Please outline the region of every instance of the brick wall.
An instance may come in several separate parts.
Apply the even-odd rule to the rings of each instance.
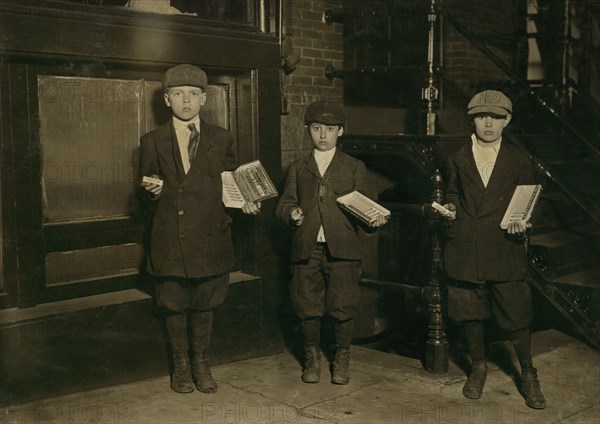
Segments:
[[[323,14],[328,9],[339,10],[342,6],[342,0],[331,1],[287,0],[284,5],[287,9],[284,13],[284,26],[286,36],[290,38],[295,54],[299,55],[300,61],[292,72],[282,75],[283,94],[287,100],[286,115],[282,115],[281,120],[282,166],[286,169],[290,162],[311,150],[312,146],[304,125],[304,112],[307,105],[316,100],[343,101],[343,81],[339,79],[331,81],[324,76],[325,67],[330,64],[338,68],[342,68],[343,54],[343,25],[335,23],[331,24],[324,23]]]
[[[458,0],[445,0],[444,4],[453,16],[474,35],[485,42],[493,53],[497,56],[515,73],[525,79],[527,59],[524,48],[526,44],[525,31],[526,19],[518,9],[518,1]],[[443,40],[444,60],[443,64],[446,76],[469,96],[481,89],[490,88],[503,88],[511,96],[511,80],[489,59],[474,46],[447,21],[444,26]],[[466,102],[460,93],[451,91],[447,84],[444,94],[444,102],[439,113],[439,125],[438,132],[452,134],[468,132],[473,130],[464,117]],[[526,0],[522,0],[523,9]]]
[[[309,0],[286,0],[284,4],[284,32],[291,41],[295,53],[300,57],[300,61],[294,70],[287,74],[282,73],[282,91],[287,101],[286,114],[281,117],[282,164],[285,170],[290,162],[308,152],[312,147],[304,126],[303,117],[305,106],[316,100],[343,101],[343,79],[327,80],[324,75],[325,66],[331,64],[337,69],[343,69],[343,24],[326,24],[322,17],[326,9],[343,10],[344,0],[313,1]],[[485,39],[492,51],[519,75],[527,71],[523,66],[525,58],[521,43],[526,21],[517,8],[520,1],[524,4],[526,0],[507,1],[471,0],[445,0],[445,4],[453,15],[477,37]],[[488,84],[501,84],[510,80],[494,64],[481,53],[462,35],[447,22],[444,27],[444,67],[447,76],[469,95]],[[470,125],[464,118],[465,100],[459,95],[450,91],[445,87],[443,109],[439,111],[438,133],[453,134],[472,131]],[[367,129],[353,128],[353,133],[381,133],[375,128]]]

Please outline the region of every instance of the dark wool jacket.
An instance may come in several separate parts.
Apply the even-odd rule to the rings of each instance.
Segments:
[[[476,166],[471,143],[465,144],[451,160],[448,167],[449,178],[446,196],[446,202],[455,204],[457,208],[456,219],[448,228],[448,239],[444,252],[444,265],[447,275],[454,279],[477,283],[485,281],[508,281],[524,279],[527,275],[527,260],[526,247],[521,237],[509,235],[506,231],[500,228],[501,221],[517,185],[524,184],[535,184],[529,156],[520,148],[503,140],[487,187],[484,186]]]
[[[322,224],[330,253],[335,258],[354,260],[362,259],[360,237],[363,228],[356,219],[341,210],[336,201],[338,197],[356,190],[373,199],[373,191],[368,183],[366,167],[363,162],[344,153],[338,148],[324,176],[320,175],[316,161],[312,152],[305,157],[295,161],[289,167],[285,188],[277,206],[276,214],[280,220],[292,229],[291,261],[305,260],[310,257],[316,242],[320,225]],[[299,206],[305,215],[304,221],[300,227],[293,226],[290,221],[291,210]]]
[[[222,192],[221,171],[235,169],[236,165],[232,136],[227,130],[201,121],[200,128],[200,144],[195,158],[187,175],[184,171],[172,121],[146,134],[141,138],[140,151],[140,176],[156,174],[165,182],[160,196],[155,202],[155,209],[152,221],[147,266],[147,271],[154,276],[174,276],[194,278],[210,276],[229,271],[234,266],[234,258],[230,227],[231,219],[226,213],[222,201]]]

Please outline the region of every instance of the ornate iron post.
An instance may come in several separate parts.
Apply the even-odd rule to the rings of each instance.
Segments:
[[[428,333],[426,345],[426,356],[425,367],[428,372],[440,374],[448,372],[448,342],[446,337],[442,306],[442,292],[438,278],[439,266],[441,258],[441,250],[440,241],[438,236],[439,222],[439,216],[436,214],[431,214],[429,224],[429,228],[431,240],[432,264],[430,282],[424,289],[424,295],[428,302]],[[444,194],[442,189],[443,185],[443,181],[440,171],[436,169],[431,178],[434,189],[430,200],[440,203],[443,203]]]
[[[564,0],[563,15],[562,54],[560,91],[561,111],[561,116],[564,118],[570,105],[570,58],[572,45],[571,24],[571,13],[572,5],[570,0]]]
[[[434,70],[435,64],[434,60],[436,27],[438,21],[436,0],[430,0],[430,10],[428,15],[429,29],[428,39],[427,70],[427,76],[424,87],[422,89],[422,100],[426,100],[426,135],[435,135],[435,124],[436,120],[435,105],[439,95],[439,91],[436,85],[435,75]]]

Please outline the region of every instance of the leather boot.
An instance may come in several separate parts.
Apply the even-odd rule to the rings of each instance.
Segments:
[[[172,390],[178,393],[189,393],[193,392],[194,388],[192,381],[190,364],[187,351],[182,353],[173,353],[173,369],[171,379],[171,386]]]
[[[333,366],[333,370],[331,382],[334,384],[345,385],[349,383],[350,377],[349,373],[350,363],[350,347],[338,347],[334,359]]]
[[[319,346],[305,346],[305,360],[303,372],[301,378],[304,383],[318,383],[320,380],[320,350]]]
[[[472,363],[472,371],[464,385],[463,390],[463,395],[470,399],[480,399],[487,376],[487,362],[484,360],[480,361],[476,361]]]
[[[535,409],[544,409],[546,406],[545,399],[542,393],[540,384],[537,375],[537,368],[528,368],[523,370],[522,377],[521,392],[525,399],[525,402],[528,407]]]
[[[194,388],[192,380],[190,363],[188,353],[187,320],[185,314],[170,314],[165,317],[166,327],[172,354],[172,362],[171,385],[172,390],[178,393],[189,393],[193,392]]]
[[[212,331],[213,321],[213,311],[196,311],[191,314],[192,334],[192,345],[194,353],[192,361],[192,372],[196,388],[201,392],[209,394],[216,393],[218,389],[218,385],[212,375],[209,365],[209,351],[210,339]]]

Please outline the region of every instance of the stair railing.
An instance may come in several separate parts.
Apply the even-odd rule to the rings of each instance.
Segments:
[[[549,166],[545,164],[542,160],[531,153],[529,151],[517,137],[507,128],[505,128],[503,135],[513,143],[520,147],[523,151],[527,152],[533,164],[535,171],[544,176],[550,181],[565,195],[583,211],[596,225],[600,226],[600,218],[583,203],[562,181],[553,174]],[[446,84],[450,85],[451,89],[463,97],[466,101],[469,97],[465,90],[448,77],[443,70],[438,69],[437,74],[443,81]]]
[[[447,7],[439,6],[439,11],[445,19],[445,22],[449,23],[471,43],[476,48],[488,58],[500,70],[513,81],[517,83],[541,107],[557,120],[585,145],[597,155],[600,155],[600,150],[584,135],[543,99],[532,90],[527,81],[515,74],[509,66],[488,48],[484,41],[475,36],[462,22],[448,11]]]

